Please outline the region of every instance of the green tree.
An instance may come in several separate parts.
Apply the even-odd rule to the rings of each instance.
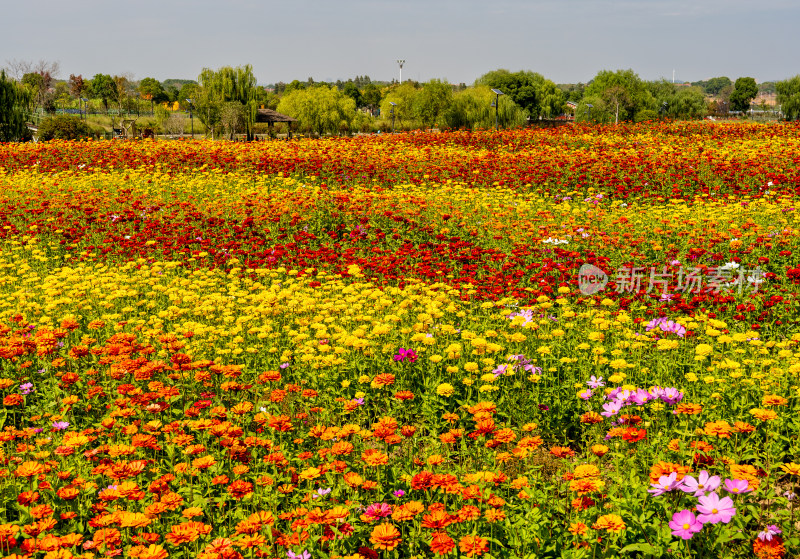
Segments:
[[[42,120],[39,126],[38,133],[39,140],[46,141],[56,139],[71,140],[89,137],[92,133],[91,129],[87,123],[80,118],[68,115],[55,115]]]
[[[562,113],[567,98],[554,82],[546,79],[540,74],[528,71],[511,72],[505,69],[499,69],[483,75],[476,81],[476,85],[483,85],[500,90],[518,105],[524,109],[531,118],[552,117]]]
[[[278,106],[278,111],[298,119],[302,127],[321,135],[325,133],[338,133],[350,130],[356,111],[355,101],[334,87],[321,86],[302,89],[297,89],[283,96]]]
[[[362,98],[364,103],[372,112],[379,108],[382,98],[382,94],[379,88],[373,83],[369,83],[365,86]]]
[[[666,114],[677,119],[694,119],[703,118],[707,113],[707,108],[705,100],[705,96],[702,88],[696,87],[683,87],[678,89],[669,101],[666,110]]]
[[[28,132],[25,115],[31,99],[32,95],[27,89],[7,78],[4,70],[0,70],[0,142],[17,141],[26,137]]]
[[[88,89],[93,98],[100,99],[107,114],[110,101],[117,101],[117,87],[113,77],[105,74],[96,74],[92,79]]]
[[[604,70],[599,72],[587,86],[585,90],[585,97],[598,98],[602,100],[603,109],[602,118],[610,120],[617,123],[621,120],[634,120],[637,113],[644,110],[656,111],[656,101],[645,82],[641,80],[637,74],[629,69],[613,71]],[[588,104],[594,104],[590,100]]]
[[[220,120],[223,127],[228,133],[231,140],[234,140],[237,132],[245,127],[247,119],[247,112],[244,105],[237,101],[230,101],[222,104],[220,111]]]
[[[154,113],[154,107],[156,103],[160,104],[168,101],[169,98],[161,83],[154,78],[146,77],[139,81],[138,91],[143,99],[151,101],[151,113]]]
[[[422,88],[414,98],[413,106],[415,114],[422,123],[423,127],[430,128],[435,126],[438,118],[448,107],[452,101],[453,93],[451,85],[438,79],[433,79],[423,85]]]
[[[348,81],[344,86],[342,90],[344,94],[353,99],[356,104],[356,107],[359,108],[366,106],[362,95],[360,91],[353,81]]]
[[[780,81],[776,83],[777,98],[778,102],[781,106],[781,110],[787,120],[795,120],[800,119],[800,75],[797,75],[792,78],[784,81]]]
[[[419,91],[410,80],[403,83],[392,87],[386,94],[381,102],[381,114],[388,118],[393,109],[398,127],[403,127],[405,122],[407,126],[411,126],[416,115],[414,109],[415,99]],[[391,103],[396,103],[393,107]]]
[[[704,81],[692,82],[692,85],[702,88],[704,93],[714,96],[719,95],[722,90],[727,87],[732,85],[733,82],[726,76],[719,77],[715,77]]]
[[[442,115],[441,119],[445,127],[452,129],[489,129],[495,126],[495,110],[492,106],[497,97],[488,86],[475,86],[458,92],[454,94],[452,101]],[[504,95],[500,97],[497,113],[498,122],[499,126],[506,128],[525,124],[526,115],[524,110]]]
[[[252,124],[254,123],[258,108],[257,81],[252,70],[252,66],[248,64],[234,68],[229,66],[223,67],[215,71],[204,67],[198,78],[199,84],[206,93],[206,99],[209,104],[215,103],[219,105],[229,102],[237,102],[245,107],[246,115],[244,130],[250,140],[252,137]]]
[[[750,77],[739,77],[734,84],[733,90],[730,96],[730,101],[732,110],[746,112],[750,107],[750,103],[758,93],[758,87],[754,78]]]

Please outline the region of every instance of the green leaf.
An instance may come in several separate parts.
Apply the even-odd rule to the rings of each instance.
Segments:
[[[646,555],[651,556],[655,556],[660,557],[664,551],[660,548],[657,548],[652,545],[648,543],[637,543],[635,544],[631,544],[621,549],[621,553],[629,553],[635,551],[640,552]]]

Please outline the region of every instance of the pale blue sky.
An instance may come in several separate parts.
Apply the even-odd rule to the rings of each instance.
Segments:
[[[795,0],[395,0],[298,0],[281,2],[249,0],[139,0],[124,3],[115,0],[29,1],[2,0],[3,25],[0,35],[0,67],[12,60],[58,60],[62,79],[72,73],[90,77],[96,73],[131,74],[136,80],[145,77],[195,79],[203,67],[251,64],[260,84],[297,79],[336,80],[368,74],[374,81],[398,78],[398,57],[406,60],[402,78],[424,81],[433,78],[470,83],[485,72],[499,68],[534,70],[559,83],[587,82],[601,69],[632,69],[645,79],[672,78],[694,81],[715,76],[751,76],[760,81],[784,79],[800,73],[800,3]]]

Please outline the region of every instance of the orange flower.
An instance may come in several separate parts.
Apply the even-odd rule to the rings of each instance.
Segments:
[[[440,532],[438,531],[433,533],[430,545],[431,551],[437,555],[445,555],[451,552],[455,547],[455,541],[445,532]]]
[[[609,451],[609,447],[605,445],[601,445],[599,444],[597,445],[593,445],[590,450],[594,454],[599,457],[603,456],[604,455]]]
[[[155,544],[151,544],[150,546],[140,552],[137,556],[138,559],[164,559],[168,557],[168,553],[162,546]]]
[[[730,438],[732,428],[727,421],[722,420],[720,421],[706,423],[704,431],[704,434],[708,436],[715,436],[722,439],[726,439]]]
[[[604,421],[603,417],[599,414],[593,411],[591,411],[582,415],[580,419],[581,423],[589,424],[593,424],[600,423]]]
[[[626,525],[620,516],[613,514],[607,514],[609,515],[604,515],[598,518],[592,528],[598,530],[602,529],[614,533],[619,533],[626,529]]]
[[[650,471],[650,481],[652,484],[656,484],[661,476],[667,476],[673,472],[677,472],[677,481],[683,480],[684,476],[692,471],[691,468],[678,464],[660,461],[653,466]]]
[[[684,403],[677,406],[673,413],[677,415],[683,414],[690,415],[695,415],[701,413],[702,409],[702,406],[698,404]]]
[[[376,449],[368,449],[361,455],[362,459],[367,465],[372,466],[377,466],[384,465],[388,463],[388,455]]]
[[[40,475],[44,472],[44,466],[37,462],[30,461],[26,461],[19,466],[14,474],[18,477],[28,478]]]
[[[574,535],[581,536],[585,535],[589,527],[583,523],[580,522],[576,523],[571,523],[568,531]]]
[[[451,524],[453,520],[449,514],[443,510],[441,511],[435,511],[430,514],[425,515],[423,518],[422,527],[438,530],[442,529]]]
[[[475,535],[468,535],[461,538],[459,542],[459,550],[468,557],[479,556],[485,553],[488,549],[488,541],[485,539]]]
[[[762,406],[768,407],[777,406],[782,406],[788,403],[787,399],[777,395],[765,395],[762,399]]]
[[[376,526],[372,531],[370,538],[370,542],[379,550],[393,550],[398,546],[401,540],[399,531],[392,525],[388,523],[383,523]]]
[[[785,549],[782,538],[776,535],[773,535],[771,540],[763,540],[756,538],[753,543],[753,551],[758,559],[782,559],[785,553]]]
[[[550,454],[558,458],[563,458],[575,456],[575,452],[569,448],[565,447],[556,446],[550,449]]]
[[[382,373],[377,375],[372,383],[372,386],[378,388],[394,384],[395,380],[395,375],[388,373]]]

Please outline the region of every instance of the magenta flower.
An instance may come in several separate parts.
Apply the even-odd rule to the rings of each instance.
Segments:
[[[692,493],[696,498],[704,495],[708,492],[716,491],[721,482],[719,476],[710,476],[706,470],[702,470],[698,478],[696,479],[692,476],[685,476],[683,480],[684,484],[680,489],[686,493]]]
[[[731,499],[727,497],[720,499],[717,493],[713,492],[708,495],[699,497],[697,507],[697,511],[701,513],[697,518],[703,524],[708,523],[715,524],[721,522],[727,524],[737,512]]]
[[[749,484],[747,480],[733,479],[735,480],[727,479],[724,482],[724,488],[727,492],[731,493],[738,494],[748,493],[752,491],[749,487]]]
[[[703,525],[690,510],[687,509],[673,514],[672,519],[669,523],[673,535],[681,538],[685,540],[691,539],[693,535],[701,530]]]
[[[386,517],[392,514],[392,508],[390,504],[384,503],[373,503],[366,508],[365,515],[370,517],[377,518],[381,518]]]

